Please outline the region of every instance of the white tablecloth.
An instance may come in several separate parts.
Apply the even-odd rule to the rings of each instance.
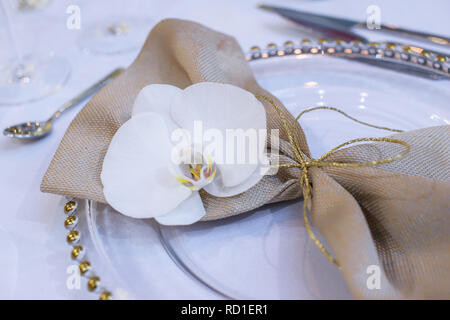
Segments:
[[[164,18],[173,17],[193,20],[234,36],[246,51],[253,44],[264,46],[270,42],[282,43],[286,40],[299,40],[305,36],[299,28],[272,14],[256,9],[256,1],[223,0],[169,1],[118,1],[111,6],[109,0],[86,1],[77,0],[65,1],[53,1],[44,11],[23,13],[15,19],[19,43],[24,52],[44,52],[53,51],[58,55],[66,57],[71,63],[71,75],[66,85],[57,93],[38,102],[12,107],[0,107],[0,128],[26,120],[45,119],[57,107],[116,67],[129,65],[138,52],[107,56],[84,53],[80,48],[78,38],[95,21],[99,22],[107,16],[120,13],[152,18],[154,23]],[[66,232],[62,225],[63,217],[62,209],[63,199],[59,196],[40,193],[39,188],[41,179],[66,129],[83,105],[79,105],[68,112],[56,123],[54,132],[45,139],[30,143],[18,141],[0,136],[0,298],[37,299],[75,299],[87,297],[85,290],[68,290],[66,286],[68,259],[68,248],[64,240]],[[293,1],[271,1],[279,5],[365,21],[367,6],[375,4],[381,9],[381,21],[415,29],[442,34],[450,32],[450,21],[448,17],[450,2],[443,0],[425,1],[353,0]],[[66,9],[71,3],[81,6],[82,30],[67,30],[66,25]],[[368,33],[376,40],[384,37]]]

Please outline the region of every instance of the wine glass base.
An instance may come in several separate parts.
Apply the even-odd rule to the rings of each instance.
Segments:
[[[85,29],[79,41],[82,48],[88,52],[101,55],[108,55],[119,54],[138,50],[143,44],[151,26],[150,20],[134,17],[126,17],[122,18],[113,18]]]
[[[67,60],[63,58],[50,55],[51,56],[29,56],[22,59],[20,63],[11,63],[8,67],[0,68],[0,106],[16,105],[35,101],[43,98],[53,93],[61,88],[66,82],[70,74],[70,66]]]

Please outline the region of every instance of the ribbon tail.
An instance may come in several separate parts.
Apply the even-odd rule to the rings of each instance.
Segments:
[[[309,184],[308,178],[302,174],[302,184],[303,196],[304,200],[303,201],[302,212],[306,230],[309,236],[314,243],[326,258],[340,269],[340,265],[338,262],[325,248],[321,241],[318,239],[312,230],[311,224],[309,218],[310,209],[312,205],[311,192],[311,187]]]

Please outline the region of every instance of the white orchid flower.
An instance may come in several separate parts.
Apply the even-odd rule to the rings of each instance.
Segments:
[[[184,225],[191,224],[201,219],[206,213],[198,191],[202,188],[207,192],[217,197],[229,197],[246,191],[261,179],[268,162],[265,153],[266,129],[266,115],[263,105],[250,93],[238,87],[226,84],[204,82],[190,86],[183,90],[171,85],[154,84],[143,88],[135,100],[131,119],[124,123],[114,135],[104,159],[101,177],[104,195],[108,203],[115,209],[125,215],[136,218],[154,218],[160,223],[166,225]],[[193,154],[198,163],[175,163],[173,157],[176,145],[172,140],[173,130],[182,129],[188,136],[194,134],[194,121],[201,121],[204,131],[211,129],[217,130],[226,137],[226,130],[257,130],[264,133],[257,138],[258,158],[255,163],[224,163],[216,155],[203,152]],[[185,146],[182,154],[192,155],[191,146]]]

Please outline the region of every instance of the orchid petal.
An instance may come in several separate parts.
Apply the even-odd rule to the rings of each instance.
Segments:
[[[203,203],[200,196],[198,192],[193,192],[191,196],[184,201],[178,206],[167,214],[160,216],[154,218],[159,223],[163,225],[189,225],[194,223],[200,220],[206,213]]]
[[[182,94],[183,90],[182,90],[175,86],[164,84],[153,84],[145,87],[141,90],[136,98],[132,111],[132,117],[142,113],[153,112],[157,113],[162,116],[168,125],[171,132],[177,127],[174,124],[170,114],[171,106],[174,99]]]
[[[221,180],[222,178],[220,173],[218,173],[211,183],[207,184],[203,189],[210,194],[217,197],[230,197],[242,193],[246,191],[258,183],[268,171],[270,168],[264,164],[260,164],[247,179],[238,185],[230,187],[226,187]]]
[[[223,189],[235,187],[247,181],[251,176],[256,177],[254,173],[260,165],[259,160],[264,157],[266,125],[266,115],[263,105],[257,100],[253,94],[238,87],[226,84],[203,82],[188,87],[178,96],[174,98],[171,108],[172,119],[180,127],[188,130],[192,135],[194,143],[198,143],[194,130],[194,121],[200,121],[203,133],[214,131],[221,135],[224,142],[222,146],[222,158],[216,154],[210,155],[216,164],[221,176],[220,182]],[[245,135],[251,132],[256,133],[258,137],[253,149],[249,150],[248,143],[245,141],[245,149],[239,148],[239,143],[234,143],[234,146],[227,145],[227,132],[231,130],[240,130],[245,139]],[[240,163],[227,161],[227,154],[234,153],[236,158],[239,153],[253,151],[253,162],[247,160]],[[209,143],[200,141],[204,146]]]
[[[147,218],[163,215],[173,210],[191,195],[192,191],[179,183],[175,177],[179,173],[171,161],[171,154],[172,146],[169,136],[168,129],[163,117],[155,113],[149,112],[135,115],[121,126],[114,136],[104,159],[101,179],[104,188],[103,193],[108,203],[118,211],[125,215],[137,218]]]

